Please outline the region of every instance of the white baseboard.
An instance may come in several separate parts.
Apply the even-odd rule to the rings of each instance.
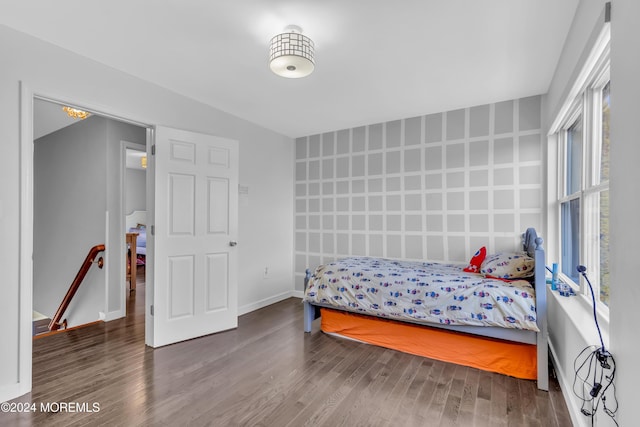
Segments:
[[[291,297],[302,298],[302,291],[286,291],[286,292],[251,303],[242,306],[238,308],[238,314],[239,316],[259,309],[281,301]]]
[[[573,380],[567,376],[567,373],[562,370],[559,363],[557,363],[557,358],[555,350],[550,340],[549,343],[549,347],[551,354],[552,361],[562,393],[568,409],[573,425],[577,427],[588,427],[588,418],[581,413],[580,407],[578,407],[573,390]]]
[[[31,391],[31,382],[27,384],[23,382],[21,383],[17,383],[6,385],[0,386],[0,402],[7,402],[18,397],[22,396]]]
[[[112,311],[105,314],[103,318],[96,319],[99,320],[103,320],[104,322],[108,322],[117,319],[122,318],[126,316],[123,310],[115,310],[117,311]]]

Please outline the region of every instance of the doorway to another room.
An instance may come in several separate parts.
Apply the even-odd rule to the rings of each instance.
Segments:
[[[137,343],[155,348],[237,327],[237,267],[239,142],[213,135],[144,124],[89,108],[66,124],[58,124],[43,133],[39,129],[40,124],[48,124],[48,113],[39,110],[42,105],[60,114],[64,105],[62,101],[36,94],[27,84],[21,84],[20,154],[20,264],[19,381],[17,395],[32,391],[32,380],[42,373],[32,372],[37,349],[47,338],[33,340],[33,311],[49,318],[67,297],[63,296],[80,275],[83,279],[63,315],[52,319],[55,329],[69,329],[94,323],[83,330],[93,331],[103,339],[124,323]],[[127,225],[129,210],[138,209],[127,205],[127,192],[126,149],[145,151],[150,155],[146,177],[146,212]],[[135,292],[130,292],[131,284],[126,275],[129,250],[125,237],[132,227],[147,232],[144,269],[138,268],[139,231],[135,243]],[[74,334],[61,333],[51,339],[74,340]]]
[[[33,335],[39,337],[60,329],[67,329],[126,316],[132,298],[142,299],[141,315],[144,315],[144,292],[129,292],[132,283],[136,290],[145,285],[146,238],[137,239],[135,250],[141,243],[145,249],[138,249],[141,257],[134,256],[133,275],[128,277],[127,259],[130,247],[126,243],[125,212],[137,211],[135,227],[146,225],[146,173],[141,160],[146,150],[147,128],[72,108],[56,102],[34,98],[33,133]],[[53,318],[60,310],[64,310],[60,318]],[[90,261],[91,250],[95,252]]]

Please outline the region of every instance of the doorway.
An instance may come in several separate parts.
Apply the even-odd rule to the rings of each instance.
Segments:
[[[236,247],[238,215],[237,195],[239,164],[239,145],[237,141],[211,135],[135,123],[114,115],[95,113],[94,121],[110,119],[111,126],[121,129],[131,125],[144,134],[143,144],[151,158],[147,175],[147,190],[149,219],[152,223],[148,243],[144,313],[145,345],[157,347],[235,327],[237,323],[237,251]],[[121,212],[122,191],[118,187],[122,179],[119,141],[134,141],[130,135],[120,135],[116,140],[102,145],[102,155],[80,159],[66,167],[75,168],[82,164],[83,176],[72,182],[89,181],[94,187],[86,190],[88,194],[103,194],[95,203],[103,206],[102,216],[104,231],[98,238],[105,240],[106,252],[102,295],[92,294],[100,303],[96,305],[100,318],[106,321],[123,317],[125,309],[123,280],[124,276],[123,253],[125,245]],[[20,115],[20,227],[19,342],[18,349],[19,367],[17,387],[11,394],[17,396],[32,391],[32,320],[34,281],[34,104],[38,99],[63,105],[60,100],[38,94],[21,82]],[[185,254],[170,253],[166,250],[177,240],[196,251]],[[191,324],[168,331],[177,320]],[[184,174],[183,165],[195,168],[192,174]],[[104,107],[86,108],[79,107],[87,111],[100,111]],[[104,176],[104,184],[95,178],[96,169],[100,178]],[[208,239],[216,246],[199,243]],[[190,271],[189,262],[195,267]]]
[[[50,318],[56,310],[89,249],[98,244],[105,244],[104,268],[91,267],[64,315],[69,328],[101,320],[112,320],[126,315],[126,252],[124,214],[128,198],[124,190],[134,188],[129,199],[136,198],[135,207],[146,209],[146,174],[126,165],[126,149],[136,155],[139,162],[146,149],[147,129],[142,126],[125,122],[95,113],[80,114],[63,111],[65,104],[46,99],[34,98],[33,121],[33,305],[34,315],[43,315]]]

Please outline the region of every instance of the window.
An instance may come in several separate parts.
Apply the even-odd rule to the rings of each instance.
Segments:
[[[600,306],[608,307],[611,288],[609,277],[609,209],[610,95],[608,39],[584,80],[583,84],[564,114],[555,133],[558,143],[558,210],[561,271],[566,278],[581,286],[581,290],[586,296],[590,292],[586,283],[582,283],[576,267],[584,264]]]
[[[562,234],[561,238],[562,254],[561,264],[563,273],[575,282],[579,280],[575,266],[579,265],[580,245],[580,193],[582,186],[582,171],[583,117],[579,115],[564,134],[565,140],[565,178],[566,184],[564,200],[560,203],[561,215],[561,226]]]

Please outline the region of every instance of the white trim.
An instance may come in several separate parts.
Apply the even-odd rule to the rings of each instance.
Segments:
[[[289,290],[291,291],[286,291],[274,296],[270,297],[248,304],[242,306],[238,308],[238,316],[240,316],[265,307],[292,297],[302,298],[303,291]]]
[[[82,104],[70,103],[64,100],[62,96],[54,95],[46,95],[34,93],[32,92],[32,97],[41,100],[63,105],[66,105],[101,116],[101,117],[148,129],[151,125],[135,120],[123,117],[115,113],[105,111],[103,106],[92,106],[89,104]]]
[[[94,112],[98,111],[101,116],[142,127],[149,128],[149,125],[122,117],[112,113],[106,112],[100,107],[93,108],[87,104],[83,105],[62,101],[63,96],[43,95],[38,89],[38,93],[27,83],[20,81],[20,163],[19,182],[20,196],[19,216],[20,220],[19,229],[19,280],[18,289],[19,295],[18,324],[18,362],[15,385],[0,388],[0,401],[7,401],[30,392],[32,388],[32,325],[33,295],[33,238],[34,192],[33,183],[34,161],[33,128],[33,110],[34,98],[66,105],[75,105],[84,110]],[[109,284],[105,280],[105,287]]]
[[[580,200],[579,237],[578,247],[580,251],[579,262],[588,266],[588,274],[599,277],[599,264],[593,262],[598,260],[595,240],[598,234],[597,219],[594,215],[594,210],[589,208],[593,202],[594,196],[609,189],[609,181],[594,183],[600,159],[595,155],[601,144],[601,130],[598,124],[602,113],[600,100],[594,95],[607,84],[610,74],[610,24],[606,22],[600,30],[593,46],[550,129],[548,138],[557,137],[558,145],[558,160],[556,167],[558,180],[557,199],[552,201],[558,213],[557,226],[559,239],[558,256],[562,264],[562,245],[564,241],[561,209],[563,204],[575,200]],[[567,144],[568,129],[582,121],[580,188],[572,194],[567,194],[568,163]],[[575,283],[567,277],[563,276],[565,281],[577,286],[581,295],[589,297],[589,290],[582,278]],[[599,303],[599,313],[608,314],[608,308]],[[600,292],[600,283],[597,284],[595,291]]]
[[[122,282],[120,289],[120,310],[114,311],[108,314],[115,317],[104,319],[108,321],[126,316],[126,297],[128,289],[127,285],[126,276],[127,261],[126,238],[125,234],[128,230],[125,225],[126,223],[126,154],[127,149],[138,150],[136,151],[146,152],[145,145],[124,140],[120,140],[120,147],[119,166],[120,174],[119,178],[120,188],[120,223],[121,229],[117,243],[120,250],[112,253],[120,258],[120,273],[119,277]],[[108,299],[106,299],[107,307],[108,309]]]
[[[34,97],[32,89],[25,82],[20,82],[20,206],[19,210],[20,226],[19,249],[20,253],[19,264],[19,289],[18,362],[17,383],[15,387],[3,388],[1,393],[0,400],[5,401],[31,391],[32,385],[32,332],[33,290],[33,170],[34,153],[33,136],[33,103]]]
[[[147,253],[145,259],[145,344],[151,347],[155,347],[154,342],[155,320],[152,314],[152,308],[154,303],[155,289],[153,285],[155,282],[155,237],[153,232],[154,228],[155,220],[155,157],[152,153],[152,147],[155,143],[155,127],[146,127],[146,144],[147,160],[146,191],[147,227],[152,228],[147,235]]]
[[[605,22],[595,42],[593,47],[565,100],[558,112],[555,119],[549,129],[548,135],[554,134],[560,131],[565,120],[576,100],[587,87],[593,76],[594,69],[598,69],[597,64],[602,61],[603,54],[609,49],[610,35],[610,22]]]
[[[573,426],[583,427],[587,427],[586,421],[587,417],[582,416],[581,409],[578,405],[573,393],[572,388],[573,381],[569,378],[562,368],[561,364],[557,362],[558,358],[556,351],[550,339],[549,342],[549,347],[551,354],[552,364],[556,373],[556,376],[565,402],[569,408],[569,413]]]
[[[120,310],[110,312],[108,311],[109,305],[109,281],[110,277],[109,270],[110,260],[116,258],[116,251],[113,250],[110,238],[110,213],[108,209],[105,212],[105,239],[104,237],[105,250],[103,254],[104,260],[104,267],[103,268],[105,276],[104,287],[104,311],[100,313],[100,320],[106,321],[107,316],[112,316],[119,312],[123,314],[119,317],[124,317],[124,309],[121,302]]]

